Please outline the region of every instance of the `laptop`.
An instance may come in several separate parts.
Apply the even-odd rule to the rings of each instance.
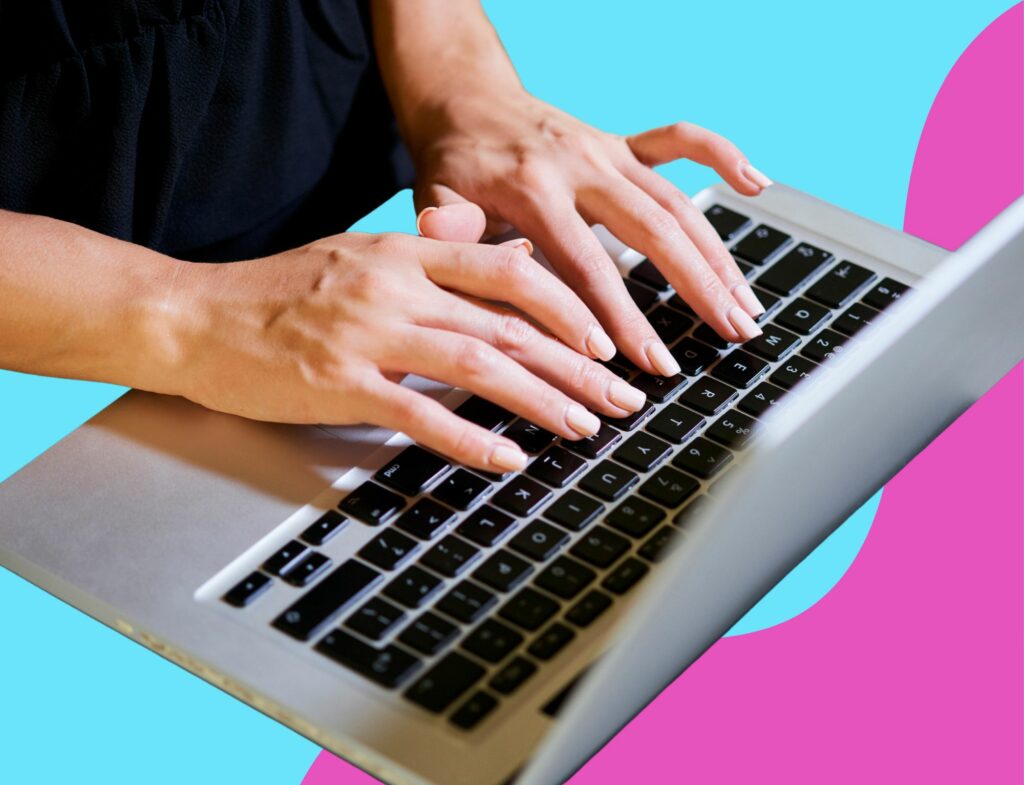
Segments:
[[[300,427],[259,423],[209,411],[181,400],[133,390],[0,486],[0,564],[392,785],[552,785],[563,782],[931,439],[1024,357],[1024,198],[1015,202],[955,254],[871,222],[780,184],[751,199],[717,185],[693,197],[735,256],[764,305],[763,336],[742,346],[725,345],[671,290],[651,263],[595,226],[631,293],[681,363],[683,375],[653,378],[616,359],[608,367],[647,392],[649,406],[578,443],[567,443],[479,397],[421,380],[408,381],[485,427],[503,431],[533,457],[524,473],[500,476],[471,471],[389,432],[369,427]]]

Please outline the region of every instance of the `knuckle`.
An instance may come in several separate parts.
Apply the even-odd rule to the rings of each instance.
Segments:
[[[597,364],[588,359],[581,357],[573,362],[570,371],[570,380],[569,378],[570,389],[574,391],[585,391],[593,389],[598,385],[600,373]]]
[[[678,223],[672,215],[657,204],[640,207],[637,212],[637,218],[646,232],[650,233],[654,238],[665,238],[678,230]]]
[[[456,362],[459,371],[464,377],[473,379],[490,377],[493,370],[495,350],[481,341],[471,340],[466,342],[457,355]]]
[[[547,188],[551,177],[549,168],[543,159],[533,153],[526,152],[520,154],[512,174],[512,178],[522,191],[529,193],[543,193]]]
[[[522,352],[529,346],[533,337],[533,328],[527,321],[509,312],[499,316],[494,342],[497,349],[507,354]]]
[[[349,295],[355,299],[362,302],[371,301],[387,292],[386,275],[382,272],[373,268],[362,268],[353,272],[349,280]]]
[[[531,269],[534,265],[528,256],[522,250],[505,247],[500,249],[499,266],[501,279],[503,283],[515,286],[525,285],[531,277]]]
[[[402,234],[396,233],[380,233],[382,234],[373,235],[369,246],[374,250],[385,255],[398,255],[408,250],[408,238]]]

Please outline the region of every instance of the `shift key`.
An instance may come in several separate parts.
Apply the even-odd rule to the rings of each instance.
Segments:
[[[370,587],[382,579],[381,573],[351,558],[336,569],[274,620],[273,627],[299,640],[307,641],[333,619],[344,607]]]

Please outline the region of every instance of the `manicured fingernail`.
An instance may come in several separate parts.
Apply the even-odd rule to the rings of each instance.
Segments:
[[[490,456],[490,463],[494,466],[505,471],[520,471],[524,469],[527,463],[527,455],[518,449],[500,444],[494,447]]]
[[[586,345],[589,352],[597,358],[606,361],[611,359],[616,353],[616,349],[614,344],[611,339],[603,329],[597,325],[593,325],[591,328],[586,340]]]
[[[658,372],[665,376],[672,376],[681,373],[681,367],[663,343],[659,342],[654,342],[647,347],[646,353],[649,360]]]
[[[757,325],[748,313],[739,307],[733,307],[728,314],[728,319],[730,323],[744,341],[752,339],[761,335],[763,331]]]
[[[742,166],[742,171],[745,177],[759,187],[763,189],[773,185],[773,181],[748,162],[745,162]]]
[[[646,395],[640,390],[630,385],[623,381],[617,380],[610,384],[608,396],[610,401],[615,405],[628,411],[635,412],[640,410],[643,406],[646,400]]]
[[[584,436],[590,436],[596,434],[600,429],[601,424],[599,419],[593,414],[578,404],[570,404],[566,412],[566,421],[571,428],[578,433]]]
[[[749,285],[745,283],[741,282],[733,286],[731,291],[734,297],[739,304],[751,317],[755,318],[765,312],[765,309]]]
[[[423,234],[421,227],[421,223],[424,217],[430,213],[437,210],[437,207],[432,206],[425,208],[417,215],[416,224],[417,233],[422,236]]]
[[[533,255],[534,247],[531,241],[526,238],[522,238],[512,243],[512,247],[525,250],[528,255]]]

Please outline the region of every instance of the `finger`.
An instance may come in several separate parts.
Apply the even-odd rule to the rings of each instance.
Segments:
[[[370,383],[368,392],[374,403],[372,416],[366,421],[376,425],[403,432],[418,443],[468,466],[494,472],[519,471],[525,468],[528,458],[514,442],[460,418],[441,404],[427,396],[398,384],[380,378]]]
[[[594,315],[577,295],[563,282],[529,256],[532,246],[527,239],[496,246],[475,245],[445,246],[431,249],[431,253],[421,255],[427,275],[438,285],[477,297],[509,303],[529,315],[576,351],[607,361],[616,354],[614,344]]]
[[[539,426],[574,441],[595,434],[601,426],[597,417],[559,390],[539,378],[510,358],[480,339],[443,330],[414,326],[404,330],[404,339],[380,360],[382,370],[403,370],[441,382],[470,390],[526,418]]]
[[[717,333],[730,342],[741,342],[762,334],[753,319],[744,311],[673,217],[649,195],[617,173],[603,179],[600,185],[583,190],[578,195],[579,206],[589,220],[602,223],[619,239],[651,259],[680,295]]]
[[[766,311],[750,287],[735,260],[705,216],[681,190],[659,174],[636,161],[626,163],[622,170],[627,178],[650,195],[675,218],[681,229],[693,242],[698,250],[742,308],[754,319]]]
[[[581,218],[571,203],[552,200],[545,201],[524,198],[518,208],[519,215],[512,217],[517,226],[534,240],[561,276],[592,310],[625,355],[638,367],[648,372],[671,376],[680,372],[680,367],[629,295],[618,271],[590,228]]]
[[[726,138],[694,124],[679,122],[627,137],[626,143],[638,160],[648,166],[654,166],[682,158],[687,158],[703,165],[711,167],[736,190],[745,195],[756,195],[772,184],[771,180],[749,163],[738,148]]]
[[[418,234],[434,239],[454,242],[477,243],[486,231],[487,221],[484,211],[477,205],[467,200],[451,189],[443,185],[433,184],[417,192],[415,202],[418,212],[416,224]]]
[[[644,393],[628,384],[606,368],[573,350],[540,330],[531,322],[514,311],[489,303],[470,300],[447,293],[444,307],[434,310],[429,320],[418,320],[418,324],[472,336],[485,341],[572,398],[608,415],[621,417],[641,409],[647,400]]]

